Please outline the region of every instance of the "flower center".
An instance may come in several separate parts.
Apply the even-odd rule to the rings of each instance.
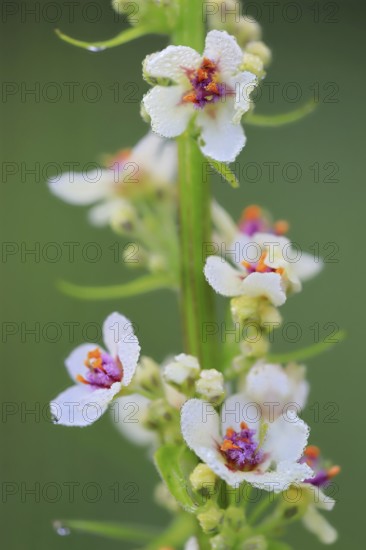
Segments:
[[[267,252],[266,251],[261,254],[259,261],[254,263],[243,260],[241,263],[247,270],[250,274],[255,272],[260,273],[277,273],[281,276],[284,272],[284,268],[280,267],[281,268],[271,268],[265,264],[265,260],[267,256]]]
[[[107,353],[103,352],[98,348],[88,352],[84,365],[89,369],[85,376],[77,375],[77,380],[83,383],[101,388],[110,388],[113,383],[118,382],[122,380],[123,372],[122,364],[118,358],[114,359]]]
[[[332,466],[328,468],[322,467],[321,462],[320,449],[315,446],[309,446],[304,450],[304,455],[300,461],[300,462],[305,463],[315,471],[315,475],[313,478],[307,479],[303,482],[311,484],[318,487],[324,487],[329,483],[331,479],[340,473],[340,466]]]
[[[284,220],[279,220],[273,224],[268,218],[268,216],[258,205],[251,205],[244,209],[238,225],[240,232],[245,234],[250,237],[259,232],[271,233],[280,236],[287,233],[289,226],[288,222]]]
[[[241,430],[237,432],[231,428],[226,429],[226,435],[221,446],[219,446],[219,450],[226,460],[228,469],[232,470],[249,471],[253,470],[256,466],[262,462],[265,454],[259,448],[259,443],[254,440],[255,430],[251,430],[245,422],[241,422],[240,426]]]
[[[188,78],[191,84],[192,88],[188,93],[183,96],[183,103],[193,103],[196,108],[204,108],[207,104],[211,104],[217,102],[221,98],[228,94],[224,83],[218,81],[218,72],[216,63],[207,58],[203,58],[201,65],[197,70],[187,69],[186,72]]]

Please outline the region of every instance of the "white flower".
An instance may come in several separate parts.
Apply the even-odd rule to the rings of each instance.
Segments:
[[[238,267],[233,267],[225,260],[217,256],[208,256],[204,270],[206,279],[216,292],[225,296],[232,297],[243,295],[254,297],[265,297],[276,306],[282,305],[286,300],[287,293],[298,292],[302,289],[302,282],[316,275],[322,268],[322,262],[316,262],[311,255],[298,250],[294,250],[287,238],[269,233],[256,233],[251,237],[245,234],[239,233],[229,249],[235,250],[234,261]]]
[[[55,423],[67,426],[86,426],[96,421],[107,410],[108,405],[124,386],[129,386],[135,372],[140,351],[138,340],[134,333],[131,322],[125,317],[117,313],[111,313],[103,323],[103,336],[107,351],[101,348],[98,344],[86,343],[79,346],[66,359],[65,364],[69,374],[75,383],[74,385],[57,396],[51,403],[51,410],[55,418]]]
[[[198,378],[200,371],[200,367],[197,359],[193,356],[182,353],[182,354],[176,356],[174,361],[170,362],[164,367],[163,371],[163,375],[165,382],[180,386],[187,382],[192,381]]]
[[[221,410],[221,418],[210,403],[193,398],[183,405],[181,413],[181,426],[183,437],[188,445],[214,472],[231,486],[236,487],[244,481],[262,489],[278,492],[285,490],[292,483],[311,478],[314,473],[307,464],[298,462],[302,455],[308,439],[309,427],[294,414],[279,417],[273,422],[264,424],[258,416],[253,420],[253,411],[248,402],[240,395],[234,395],[225,401]]]
[[[147,78],[157,81],[168,78],[172,85],[156,85],[143,97],[143,105],[150,118],[153,131],[162,136],[172,138],[180,135],[185,131],[191,119],[195,116],[195,124],[200,132],[199,144],[204,155],[223,162],[232,162],[244,146],[246,139],[240,123],[241,117],[250,107],[249,95],[256,83],[256,77],[252,73],[240,70],[243,54],[234,37],[223,31],[212,30],[207,34],[203,56],[191,48],[184,46],[169,46],[160,52],[148,56],[144,63],[144,73]]]
[[[332,498],[326,495],[318,488],[313,486],[314,485],[304,483],[300,485],[301,490],[307,492],[309,500],[308,506],[302,518],[302,521],[305,527],[312,533],[317,536],[320,541],[324,544],[332,544],[338,539],[338,534],[336,530],[323,516],[318,510],[331,511],[336,503]]]
[[[163,186],[173,182],[176,176],[177,162],[176,143],[162,139],[150,131],[145,137],[140,140],[132,150],[124,150],[109,160],[107,168],[97,169],[83,173],[66,172],[60,177],[50,178],[49,183],[50,190],[58,197],[69,203],[76,205],[91,205],[99,203],[90,210],[89,215],[90,221],[95,225],[102,226],[108,224],[116,213],[123,208],[128,208],[129,204],[125,197],[128,193],[132,194],[140,189],[145,184]]]
[[[270,417],[277,416],[283,412],[286,407],[292,405],[296,408],[298,412],[305,406],[309,391],[309,385],[305,378],[305,367],[294,364],[289,364],[284,369],[281,365],[275,364],[267,364],[261,361],[257,361],[249,371],[246,377],[243,392],[248,402],[255,402],[261,409],[262,413]]]

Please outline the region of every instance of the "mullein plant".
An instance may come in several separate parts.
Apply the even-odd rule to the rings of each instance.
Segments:
[[[301,291],[304,282],[322,271],[322,262],[307,253],[296,251],[287,237],[288,223],[283,220],[274,222],[268,212],[256,205],[246,205],[238,224],[210,195],[209,182],[203,177],[208,165],[232,185],[239,185],[229,166],[246,145],[245,124],[275,125],[296,121],[313,109],[308,104],[294,112],[270,117],[256,114],[250,95],[264,77],[272,53],[261,40],[261,28],[255,20],[241,16],[238,2],[190,0],[138,0],[129,28],[106,42],[86,43],[57,32],[64,41],[94,51],[101,51],[150,33],[167,34],[170,44],[162,50],[147,56],[143,63],[142,75],[151,87],[141,101],[141,114],[151,129],[138,143],[104,159],[100,169],[87,174],[69,173],[49,182],[51,193],[74,205],[89,205],[89,221],[97,226],[109,225],[116,234],[138,244],[138,265],[145,273],[122,285],[88,287],[62,282],[62,291],[81,299],[120,299],[163,287],[179,294],[185,349],[160,364],[143,354],[132,323],[119,312],[111,313],[103,323],[103,344],[82,343],[66,358],[65,365],[73,384],[50,402],[55,424],[80,427],[89,426],[108,410],[120,434],[137,445],[146,446],[148,460],[153,460],[161,478],[155,493],[156,501],[172,513],[172,524],[158,532],[150,526],[75,520],[54,523],[60,535],[77,530],[133,542],[141,548],[288,550],[290,546],[282,540],[288,526],[298,520],[325,544],[334,543],[338,534],[321,512],[331,510],[335,503],[326,490],[340,469],[323,459],[320,450],[310,440],[310,427],[299,417],[307,402],[309,385],[301,358],[315,355],[325,349],[324,343],[278,356],[270,352],[271,330],[283,323],[279,309],[290,296]],[[240,338],[227,338],[218,345],[213,291],[227,298],[230,334],[234,328]],[[130,13],[128,1],[114,0],[112,6],[119,14]]]

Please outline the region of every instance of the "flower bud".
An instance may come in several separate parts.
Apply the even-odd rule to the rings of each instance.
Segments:
[[[263,299],[260,305],[258,310],[261,324],[268,330],[274,327],[277,328],[282,322],[282,317],[278,309],[269,302]]]
[[[240,343],[240,348],[243,356],[246,357],[256,357],[254,358],[263,357],[268,352],[269,346],[269,342],[265,333],[262,333],[260,337],[255,340],[251,340],[247,338]]]
[[[147,264],[148,268],[151,272],[156,273],[162,272],[167,270],[167,263],[165,257],[160,254],[150,254],[148,258],[148,262]]]
[[[119,208],[113,214],[111,219],[111,223],[112,227],[117,233],[122,234],[127,234],[133,232],[135,228],[137,220],[137,214],[135,209],[130,202],[124,200]]]
[[[189,479],[194,490],[198,491],[202,490],[208,491],[213,488],[216,482],[217,478],[216,474],[204,463],[199,463],[195,468],[191,474]]]
[[[139,362],[133,381],[133,385],[141,388],[152,393],[159,392],[162,388],[161,372],[158,364],[152,359],[146,356],[142,356]]]
[[[175,360],[169,363],[164,367],[163,374],[164,380],[168,383],[180,388],[184,386],[192,386],[193,382],[198,378],[200,371],[200,367],[197,359],[191,355],[181,354],[175,357]]]
[[[265,75],[264,66],[263,62],[259,56],[246,52],[245,52],[243,56],[243,60],[240,68],[243,71],[248,71],[254,74],[259,78],[263,78]]]
[[[264,42],[260,41],[251,41],[246,45],[245,50],[246,53],[254,55],[258,57],[262,60],[264,67],[267,67],[270,63],[272,58],[272,54],[270,49]]]
[[[243,323],[249,319],[258,320],[258,298],[249,297],[249,296],[242,295],[234,298],[231,300],[230,304],[232,316],[235,322]]]
[[[208,506],[206,510],[198,514],[197,517],[203,531],[208,534],[213,534],[217,531],[222,520],[224,515],[223,511],[219,509],[216,505],[212,503]]]
[[[223,374],[215,369],[210,369],[208,370],[202,370],[200,374],[200,378],[196,382],[196,393],[202,398],[210,402],[219,404],[223,399],[225,395],[224,382]]]
[[[143,425],[148,429],[158,430],[165,426],[173,420],[173,412],[170,406],[165,399],[156,399],[149,404],[146,410],[142,419]]]
[[[260,39],[262,34],[260,25],[256,20],[248,16],[244,16],[246,17],[241,17],[239,22],[235,26],[235,35],[239,44],[243,49],[249,41],[255,41]]]

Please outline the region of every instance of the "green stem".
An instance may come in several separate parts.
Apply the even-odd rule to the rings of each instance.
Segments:
[[[178,138],[179,179],[180,256],[181,268],[181,302],[183,329],[186,352],[198,357],[203,368],[212,368],[214,364],[214,348],[211,342],[204,342],[203,336],[206,323],[214,322],[214,314],[213,295],[205,280],[203,272],[205,260],[203,252],[205,243],[211,242],[210,195],[209,183],[202,178],[202,171],[204,159],[195,141],[188,130]],[[202,0],[181,0],[179,21],[174,38],[175,44],[190,46],[201,53],[203,49],[204,35],[204,28],[202,14]]]

